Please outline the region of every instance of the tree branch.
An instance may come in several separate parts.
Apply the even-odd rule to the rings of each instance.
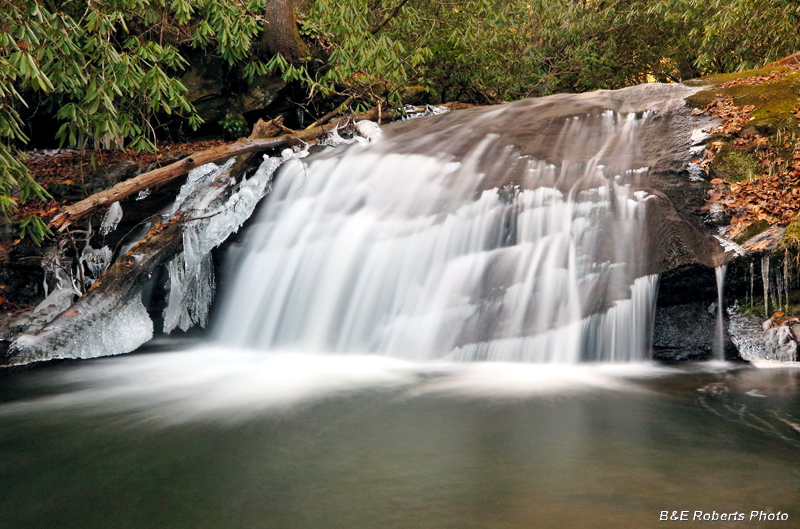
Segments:
[[[381,22],[369,29],[370,33],[374,35],[380,31],[390,20],[397,16],[402,8],[410,0],[401,0],[399,3]]]
[[[50,221],[50,226],[62,231],[71,224],[86,217],[99,209],[109,206],[138,192],[151,187],[162,185],[173,180],[206,163],[217,163],[233,156],[255,153],[312,140],[328,132],[335,124],[328,126],[318,126],[292,134],[288,134],[270,139],[242,139],[232,144],[216,147],[196,153],[174,163],[121,182],[112,187],[66,207]]]

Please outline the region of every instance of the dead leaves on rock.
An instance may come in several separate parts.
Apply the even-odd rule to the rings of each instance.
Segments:
[[[719,97],[702,109],[699,108],[692,111],[692,115],[702,115],[707,114],[714,118],[721,119],[721,124],[708,131],[712,134],[739,134],[746,123],[752,119],[751,114],[755,107],[752,105],[748,105],[741,107],[735,106],[733,98],[729,97]]]
[[[66,150],[52,151],[33,151],[27,153],[28,159],[26,165],[34,179],[46,188],[51,184],[71,185],[81,181],[84,175],[101,167],[107,166],[122,161],[131,161],[144,168],[154,164],[167,164],[179,158],[201,150],[231,143],[227,141],[216,140],[185,143],[169,143],[159,144],[159,153],[141,152],[136,152],[132,150],[109,150],[87,151]]]
[[[756,85],[780,79],[789,73],[792,70],[774,70],[766,75],[761,75],[735,79],[726,82],[719,85],[719,89],[725,89],[741,85]]]
[[[709,191],[707,210],[713,205],[720,206],[733,217],[726,233],[731,239],[742,233],[754,222],[762,220],[774,226],[786,226],[800,209],[800,143],[794,135],[789,139],[784,139],[758,136],[754,134],[740,134],[744,125],[751,119],[752,105],[740,107],[734,106],[732,98],[721,97],[702,109],[696,109],[693,114],[708,114],[722,120],[721,124],[713,129],[710,133],[734,136],[733,148],[748,151],[756,155],[763,173],[747,181],[737,182],[726,182],[718,177],[710,181],[715,187]],[[722,142],[714,142],[706,152],[704,159],[700,164],[708,173]],[[794,115],[800,119],[800,99]]]
[[[797,152],[793,163],[782,170],[785,161],[780,157],[772,159],[768,157],[762,160],[762,165],[766,165],[765,173],[750,181],[740,182],[717,182],[715,188],[709,192],[709,202],[719,204],[733,216],[728,234],[729,237],[736,237],[755,221],[766,220],[770,225],[786,226],[800,209],[800,152]]]

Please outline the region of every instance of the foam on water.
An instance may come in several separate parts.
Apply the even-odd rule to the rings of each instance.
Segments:
[[[206,418],[221,421],[245,419],[264,413],[282,413],[329,398],[369,391],[392,391],[399,398],[413,398],[425,395],[459,398],[521,398],[592,390],[643,391],[640,387],[630,383],[629,379],[669,374],[675,370],[648,364],[522,365],[506,363],[483,363],[413,362],[374,355],[315,355],[286,351],[271,353],[216,347],[187,351],[128,356],[81,365],[67,371],[49,373],[48,386],[63,388],[58,395],[0,405],[0,415],[59,409],[90,413],[133,413],[137,420],[153,420],[160,423],[176,423]]]

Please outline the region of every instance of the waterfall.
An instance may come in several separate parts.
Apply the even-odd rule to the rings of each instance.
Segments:
[[[715,268],[717,291],[717,307],[716,338],[714,346],[714,360],[724,360],[724,354],[725,338],[723,314],[723,302],[724,298],[723,294],[725,274],[726,274],[727,265],[723,265]]]
[[[645,185],[650,171],[643,151],[649,148],[648,136],[665,122],[646,107],[634,112],[596,108],[578,112],[594,100],[585,95],[555,100],[571,103],[576,113],[558,122],[554,134],[528,129],[523,134],[536,149],[523,149],[502,130],[519,120],[550,120],[546,103],[523,102],[385,127],[384,138],[374,143],[325,150],[300,163],[284,166],[238,253],[230,257],[235,272],[216,326],[217,337],[225,343],[248,348],[344,354],[376,354],[413,359],[490,360],[546,362],[627,361],[649,359],[658,275],[649,262],[648,208],[655,197]]]
[[[761,266],[763,290],[764,304],[764,314],[766,318],[770,318],[769,305],[769,298],[770,282],[769,278],[770,270],[770,260],[768,255],[764,255],[762,258]]]

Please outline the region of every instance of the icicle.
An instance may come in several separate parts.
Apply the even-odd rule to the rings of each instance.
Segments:
[[[115,230],[122,218],[123,212],[119,202],[114,202],[110,207],[103,220],[100,229],[101,235],[106,235]]]
[[[788,250],[785,250],[783,272],[784,276],[783,281],[784,285],[785,303],[785,310],[788,315],[789,309],[789,297],[790,275],[790,258]]]
[[[110,263],[112,255],[112,252],[108,246],[104,246],[99,249],[95,249],[87,244],[82,253],[79,262],[87,265],[92,279],[95,280],[106,270]]]
[[[297,151],[286,149],[280,157],[264,157],[264,161],[255,173],[248,179],[243,179],[238,188],[224,203],[214,206],[207,204],[203,199],[197,211],[191,208],[187,199],[202,182],[210,182],[222,176],[230,166],[231,162],[212,171],[209,163],[192,178],[192,182],[184,185],[176,202],[190,209],[189,213],[204,217],[189,224],[183,234],[183,252],[168,264],[170,287],[168,302],[164,312],[164,332],[169,333],[178,327],[185,331],[195,324],[205,327],[214,293],[215,283],[211,251],[239,229],[250,216],[261,198],[271,191],[272,177],[279,166],[288,160],[304,157],[308,151],[308,146]],[[178,210],[174,205],[173,212]]]
[[[783,285],[783,276],[777,272],[775,280],[775,288],[776,298],[777,302],[776,307],[777,310],[783,310],[784,304],[784,299],[783,294],[784,290]]]
[[[762,278],[764,301],[765,313],[765,317],[770,317],[769,308],[769,256],[765,255],[762,258],[761,266]]]
[[[750,267],[750,290],[749,305],[752,309],[754,306],[754,263],[751,259],[749,269]]]
[[[723,309],[723,295],[724,281],[727,265],[723,265],[715,268],[717,288],[717,332],[716,341],[714,349],[714,360],[724,360],[724,332]]]
[[[777,288],[778,278],[779,276],[776,275],[776,281],[770,281],[770,297],[772,301],[773,310],[775,311],[780,310],[781,306],[781,300],[779,296],[779,289]]]

